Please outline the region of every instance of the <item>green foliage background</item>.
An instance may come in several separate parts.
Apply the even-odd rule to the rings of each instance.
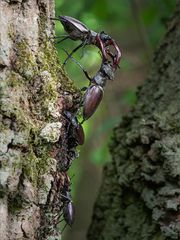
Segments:
[[[83,125],[86,137],[86,142],[80,149],[80,158],[75,160],[70,171],[69,175],[75,174],[75,178],[73,178],[73,197],[79,200],[79,195],[85,194],[78,190],[81,181],[87,181],[83,177],[83,173],[87,171],[86,166],[94,165],[94,176],[92,175],[95,180],[94,185],[98,186],[100,177],[96,178],[95,174],[102,172],[96,169],[101,168],[106,162],[110,161],[110,157],[107,146],[112,132],[112,128],[120,122],[121,116],[129,110],[135,104],[136,100],[135,90],[137,85],[142,82],[142,79],[146,77],[152,58],[153,52],[164,34],[169,17],[175,7],[176,0],[90,0],[86,1],[78,0],[56,0],[56,16],[63,15],[71,16],[80,20],[91,29],[98,32],[103,30],[114,38],[122,50],[122,60],[120,65],[120,69],[114,82],[110,82],[105,90],[105,97],[97,112]],[[84,56],[81,58],[82,52],[80,49],[74,56],[88,71],[91,76],[96,73],[100,65],[101,59],[97,49],[93,46],[86,46]],[[66,66],[66,70],[72,79],[79,88],[86,86],[88,82],[82,72],[76,64],[70,60]],[[66,49],[69,53],[79,43],[68,39],[57,46],[61,63],[65,59],[66,55],[62,49]],[[84,239],[86,229],[90,219],[83,225],[81,221],[74,227],[82,230],[82,233],[76,238],[76,232],[80,230],[74,229],[65,237],[68,239]],[[65,33],[60,23],[56,21],[56,35],[59,36]],[[85,207],[93,204],[86,200]],[[81,213],[78,218],[84,218]],[[124,86],[125,81],[129,83]],[[86,214],[89,219],[90,215]]]

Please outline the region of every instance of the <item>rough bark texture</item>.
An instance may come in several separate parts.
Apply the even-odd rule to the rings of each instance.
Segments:
[[[66,120],[60,113],[62,109],[73,108],[76,96],[77,98],[76,90],[61,68],[57,57],[57,53],[50,38],[52,38],[52,25],[49,18],[54,16],[54,0],[1,0],[0,5],[0,120],[0,214],[1,218],[0,223],[0,239],[5,240],[9,239],[13,240],[20,239],[60,239],[60,233],[58,232],[57,219],[61,207],[60,188],[63,182],[63,175],[61,172],[63,161],[69,161],[69,152],[67,152],[67,141],[65,129]]]
[[[170,22],[167,33],[162,43],[156,52],[154,58],[151,72],[147,80],[137,93],[138,99],[136,107],[120,124],[114,131],[113,141],[110,147],[113,159],[111,163],[106,166],[104,170],[104,177],[101,189],[94,209],[93,220],[88,232],[88,240],[163,240],[180,239],[180,134],[180,49],[179,45],[180,41],[180,3],[178,3],[175,13]]]

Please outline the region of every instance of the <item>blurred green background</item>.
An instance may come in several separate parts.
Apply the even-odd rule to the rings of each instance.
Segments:
[[[120,123],[121,117],[129,111],[136,103],[136,97],[135,93],[137,86],[141,84],[146,78],[152,61],[153,52],[164,35],[169,16],[171,15],[175,7],[176,0],[90,0],[86,1],[78,0],[56,0],[56,16],[63,15],[71,16],[80,20],[91,29],[97,32],[103,30],[114,38],[122,51],[122,59],[114,81],[107,84],[103,100],[100,106],[93,116],[86,122],[83,125],[86,137],[85,144],[79,148],[80,152],[80,157],[75,160],[69,172],[69,176],[75,175],[72,180],[72,193],[76,211],[75,222],[72,228],[67,227],[63,235],[63,240],[85,240],[88,226],[90,224],[93,206],[101,181],[103,165],[111,159],[108,148],[113,127]],[[81,49],[74,56],[85,68],[92,77],[99,68],[101,60],[98,50],[95,46],[86,46],[83,58]],[[85,86],[89,83],[83,73],[75,63],[70,60],[66,66],[66,72],[79,88]],[[56,44],[61,62],[65,59],[66,55],[62,49],[66,49],[69,52],[80,43],[70,40],[66,40],[60,44]],[[56,37],[65,33],[60,22],[56,22]]]

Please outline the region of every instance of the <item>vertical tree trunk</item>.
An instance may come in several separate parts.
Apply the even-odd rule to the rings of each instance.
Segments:
[[[54,0],[0,0],[0,97],[0,209],[0,239],[5,240],[10,239],[14,240],[19,239],[60,239],[60,234],[57,226],[57,222],[53,221],[61,209],[60,188],[63,181],[63,175],[61,172],[63,161],[68,161],[69,153],[67,147],[65,128],[66,119],[60,114],[62,109],[73,108],[75,96],[77,97],[76,90],[71,83],[62,70],[59,64],[56,51],[50,38],[52,38],[52,25],[49,18],[54,16]]]
[[[112,143],[110,147],[113,159],[111,163],[106,166],[104,170],[104,177],[100,193],[95,205],[92,223],[88,232],[88,240],[97,240],[163,240],[180,239],[180,134],[180,51],[180,3],[179,1],[174,15],[171,20],[167,33],[161,45],[155,54],[151,72],[147,80],[138,92],[138,101],[134,110],[127,116],[123,120],[119,126],[115,129]]]

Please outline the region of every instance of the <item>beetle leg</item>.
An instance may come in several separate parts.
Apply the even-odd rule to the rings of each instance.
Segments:
[[[85,91],[86,91],[88,87],[84,87],[80,89],[80,90],[84,92]]]
[[[67,62],[69,59],[69,57],[70,59],[72,55],[80,48],[85,44],[83,43],[82,43],[79,45],[74,49],[72,51],[65,60],[63,64],[63,66],[67,64]]]
[[[62,194],[60,194],[61,196],[67,200],[69,200],[70,203],[72,200],[66,196]]]
[[[81,59],[84,55],[84,49],[88,41],[87,42],[87,38],[83,43],[82,50]]]
[[[86,77],[90,80],[91,83],[92,79],[88,74],[88,73],[84,68],[74,57],[70,56],[70,54],[64,49],[63,49],[66,53],[68,56],[68,58],[71,58],[81,69],[84,73]]]
[[[72,58],[73,61],[77,64],[78,64],[78,65],[81,69],[90,82],[92,81],[92,79],[89,75],[88,73],[84,68],[76,59]]]
[[[61,222],[64,221],[64,217],[63,219],[59,219],[63,216],[63,211],[59,216],[59,214],[55,216],[52,220],[55,224],[56,225],[57,225]]]
[[[48,38],[50,39],[52,39],[57,40],[55,39],[59,40],[58,39],[63,37],[67,37],[69,35],[63,35],[59,36],[55,36]]]
[[[61,235],[63,233],[67,225],[67,222],[61,231]]]
[[[88,73],[84,68],[76,59],[72,58],[72,59],[81,69],[85,75],[89,80],[91,83],[92,79],[89,75]]]
[[[58,220],[63,214],[62,212],[59,216],[59,213],[55,215],[52,220],[54,221],[57,217]],[[61,210],[62,210],[62,209],[61,208]]]
[[[82,59],[84,55],[85,50],[84,52],[85,44],[82,48],[82,52],[81,57]]]
[[[64,213],[60,214],[60,215],[57,222],[56,221],[56,225],[64,221],[64,218],[60,219],[60,218],[63,214]]]
[[[50,20],[54,20],[57,21],[55,20],[59,21],[61,19],[57,18],[51,18],[50,16]]]
[[[66,220],[64,218],[55,223],[57,225]]]
[[[51,37],[54,39],[65,37],[70,36],[68,35],[60,35],[62,36],[57,36]]]
[[[67,36],[65,37],[59,41],[55,43],[58,44],[71,37]]]

